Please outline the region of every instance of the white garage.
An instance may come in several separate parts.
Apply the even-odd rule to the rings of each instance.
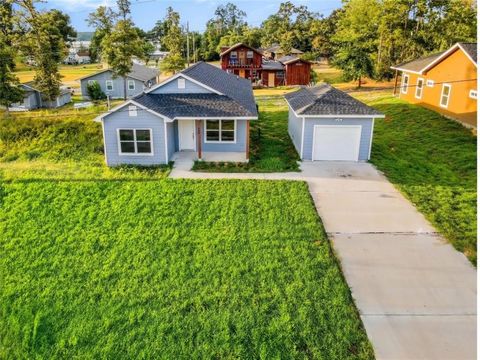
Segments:
[[[322,161],[369,161],[373,137],[374,119],[385,117],[375,109],[370,107],[347,94],[326,84],[313,87],[304,87],[297,91],[285,95],[289,108],[288,131],[297,151],[303,160]]]

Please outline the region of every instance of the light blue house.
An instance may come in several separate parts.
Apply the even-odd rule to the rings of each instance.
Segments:
[[[13,104],[9,107],[11,111],[25,111],[32,110],[40,108],[57,108],[71,102],[71,93],[68,89],[60,88],[60,92],[58,96],[52,101],[46,99],[44,94],[36,88],[35,82],[31,81],[20,85],[24,93],[23,97],[23,101]]]
[[[384,115],[347,94],[327,84],[323,84],[315,87],[304,87],[297,91],[285,95],[289,108],[288,131],[296,149],[301,159],[306,160],[356,161],[366,161],[370,159],[373,136],[374,118],[384,118]]]
[[[139,64],[133,63],[130,73],[127,75],[125,80],[121,77],[115,77],[110,69],[106,69],[79,79],[81,87],[82,98],[89,100],[87,89],[87,85],[97,82],[104,93],[112,99],[123,99],[126,87],[127,98],[129,98],[137,95],[157,84],[157,78],[160,72],[156,69],[147,67]]]
[[[166,164],[176,155],[184,153],[197,159],[220,161],[235,159],[235,161],[248,161],[250,120],[258,120],[258,114],[250,81],[227,73],[218,68],[203,62],[199,62],[180,72],[145,92],[131,99],[97,118],[102,123],[106,163],[110,166],[125,164],[149,165]]]

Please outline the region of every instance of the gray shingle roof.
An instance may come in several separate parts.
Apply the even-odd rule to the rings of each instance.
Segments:
[[[263,60],[262,63],[262,69],[269,70],[282,70],[284,69],[284,65],[281,62],[272,60]]]
[[[282,63],[288,62],[289,61],[298,59],[298,57],[293,55],[288,55],[281,57],[276,60]]]
[[[183,74],[219,92],[240,104],[249,114],[244,116],[250,116],[257,117],[258,115],[257,109],[250,80],[241,78],[235,75],[230,74],[217,67],[211,65],[204,62],[199,62],[180,72]]]
[[[472,59],[477,63],[477,44],[475,43],[459,43],[459,44]]]
[[[156,112],[173,119],[180,117],[231,117],[244,116],[246,117],[251,116],[251,113],[238,103],[227,96],[210,93],[158,94],[144,93],[132,99],[136,102]]]
[[[275,53],[279,51],[284,52],[281,50],[281,46],[279,44],[275,43],[276,44],[271,44],[273,45],[269,47],[265,49],[264,48],[264,52],[271,52]],[[303,52],[302,51],[292,47],[290,51],[291,54],[303,54]]]
[[[416,59],[411,61],[407,61],[394,66],[392,68],[400,70],[404,70],[418,72],[425,68],[429,64],[434,61],[441,56],[445,52],[440,52],[428,56]]]
[[[349,95],[327,84],[323,84],[313,87],[303,87],[297,91],[285,95],[286,100],[296,113],[300,115],[361,115],[369,115],[382,116],[380,112],[355,99]]]
[[[126,76],[145,82],[154,78],[160,73],[157,69],[147,67],[139,64],[133,63],[130,73]],[[108,72],[106,71],[111,71],[110,69],[106,69],[92,74],[90,74],[79,79],[77,80],[81,80],[89,78],[101,73]]]

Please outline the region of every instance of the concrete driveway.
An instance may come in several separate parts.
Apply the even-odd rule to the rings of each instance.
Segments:
[[[178,168],[173,170],[171,176],[185,178],[238,178],[302,180],[307,182],[316,207],[334,247],[370,340],[373,345],[377,359],[476,359],[476,271],[465,257],[444,240],[407,199],[403,197],[392,184],[371,165],[366,163],[326,162],[302,162],[302,173],[246,174],[195,173],[188,171],[189,164],[178,164]]]

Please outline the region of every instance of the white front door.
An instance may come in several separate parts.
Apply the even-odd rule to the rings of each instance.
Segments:
[[[358,161],[359,155],[361,132],[361,126],[357,125],[314,125],[313,144],[313,149],[312,160],[353,161]]]
[[[195,120],[178,120],[179,142],[179,150],[195,150]]]

